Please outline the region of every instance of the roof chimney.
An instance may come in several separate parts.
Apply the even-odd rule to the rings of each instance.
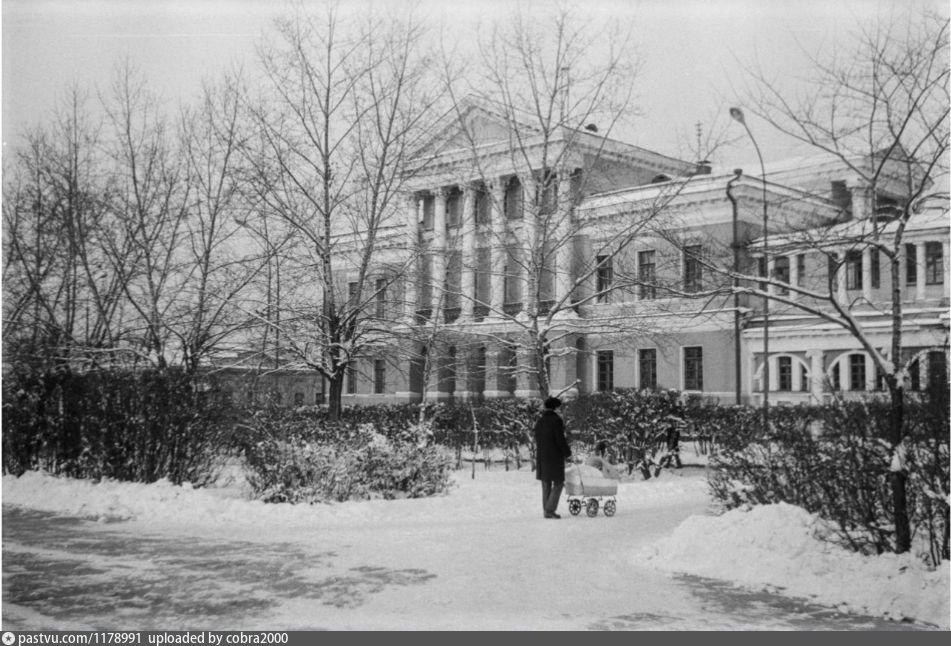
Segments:
[[[707,175],[711,174],[712,170],[711,164],[709,160],[702,160],[696,163],[696,167],[694,175]]]

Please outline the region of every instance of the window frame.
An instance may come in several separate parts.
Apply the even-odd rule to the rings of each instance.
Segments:
[[[845,270],[846,290],[863,290],[863,253],[859,250],[850,250],[846,252],[845,259],[846,272]]]
[[[598,350],[596,353],[596,384],[597,392],[610,392],[614,390],[614,350]]]
[[[601,303],[610,303],[610,298],[613,282],[613,254],[596,256],[597,269],[596,270],[596,302]]]
[[[944,281],[944,272],[943,243],[936,241],[924,242],[925,264],[925,285],[943,285]]]
[[[645,249],[637,251],[638,271],[638,277],[639,287],[638,292],[640,300],[654,300],[657,298],[656,281],[656,249]],[[643,262],[648,258],[651,262]],[[645,268],[649,268],[649,272],[645,271]]]
[[[703,391],[703,346],[683,346],[683,382],[685,391]]]
[[[656,348],[643,348],[638,350],[638,367],[639,389],[657,390],[657,352]],[[650,376],[645,385],[645,372],[647,372]],[[649,367],[649,370],[645,371],[645,367]]]
[[[793,392],[793,364],[792,357],[788,356],[779,356],[777,359],[777,390],[783,392]]]
[[[696,293],[703,290],[703,270],[702,266],[703,248],[702,244],[685,245],[683,255],[683,290],[687,293]]]
[[[376,359],[374,362],[374,394],[385,394],[386,375],[385,364],[385,360],[381,359]]]
[[[917,248],[915,244],[911,243],[904,244],[905,280],[905,286],[916,286],[918,281],[917,270]]]

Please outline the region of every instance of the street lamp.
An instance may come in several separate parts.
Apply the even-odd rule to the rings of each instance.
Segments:
[[[727,182],[726,193],[732,207],[732,237],[733,263],[732,267],[733,275],[732,285],[733,289],[734,329],[734,356],[735,390],[736,406],[741,405],[742,401],[740,326],[739,297],[738,289],[739,285],[738,275],[739,271],[739,252],[740,248],[738,230],[738,208],[737,201],[732,191],[734,184],[742,177],[742,169],[736,168],[734,172],[734,177]]]
[[[731,107],[728,112],[732,118],[743,126],[756,151],[761,169],[762,185],[763,256],[766,267],[766,276],[769,280],[769,261],[767,255],[768,231],[768,217],[765,169],[761,152],[757,143],[745,120],[744,114],[739,107]],[[769,299],[767,295],[763,303],[763,417],[764,431],[768,428],[770,374],[769,365]],[[767,283],[767,294],[770,288]]]

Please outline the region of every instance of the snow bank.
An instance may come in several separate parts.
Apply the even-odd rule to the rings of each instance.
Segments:
[[[908,617],[949,628],[949,585],[949,562],[932,572],[912,554],[867,556],[851,552],[815,537],[823,528],[821,519],[796,506],[780,503],[754,507],[749,511],[736,509],[717,517],[693,516],[684,521],[671,535],[634,554],[635,562],[659,569],[733,581],[744,586],[775,588],[788,595],[810,598],[816,602],[896,619]]]
[[[510,471],[479,469],[474,480],[468,470],[453,472],[453,485],[448,495],[418,499],[357,501],[334,504],[302,505],[268,504],[248,499],[245,487],[192,489],[189,485],[177,486],[165,480],[148,485],[105,480],[99,483],[51,476],[40,472],[27,472],[20,477],[4,476],[2,480],[2,503],[103,521],[133,520],[156,523],[230,527],[235,525],[264,526],[357,525],[382,522],[423,523],[450,518],[461,520],[495,519],[503,517],[536,515],[538,505],[534,475],[530,470]],[[621,482],[618,494],[619,506],[625,509],[659,507],[706,499],[707,484],[704,477],[665,477],[644,482]]]

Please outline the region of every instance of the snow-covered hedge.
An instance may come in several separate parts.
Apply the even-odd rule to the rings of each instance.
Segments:
[[[221,450],[229,441],[232,426],[228,420],[228,411],[189,375],[177,370],[109,370],[77,372],[63,367],[44,371],[14,370],[3,378],[3,471],[17,476],[28,470],[42,470],[52,474],[91,479],[107,478],[148,483],[165,478],[176,484],[187,482],[200,486],[214,479]]]
[[[397,437],[388,438],[377,432],[372,425],[364,424],[355,428],[335,427],[333,431],[312,424],[290,428],[277,425],[262,415],[257,415],[260,426],[253,421],[245,438],[244,454],[249,471],[248,480],[254,496],[266,502],[308,503],[382,498],[386,499],[427,497],[445,492],[449,486],[452,463],[452,456],[442,447],[429,444],[426,434],[405,433]]]
[[[784,502],[798,506],[832,521],[838,541],[863,554],[892,551],[894,538],[892,490],[889,481],[894,457],[886,440],[890,406],[884,401],[855,402],[816,407],[778,407],[771,410],[769,435],[764,435],[760,421],[755,417],[738,416],[733,432],[722,434],[710,477],[713,494],[728,508]],[[949,439],[947,403],[908,401],[905,412],[906,438],[904,447],[908,509],[917,550],[934,563],[948,558],[949,494]]]

